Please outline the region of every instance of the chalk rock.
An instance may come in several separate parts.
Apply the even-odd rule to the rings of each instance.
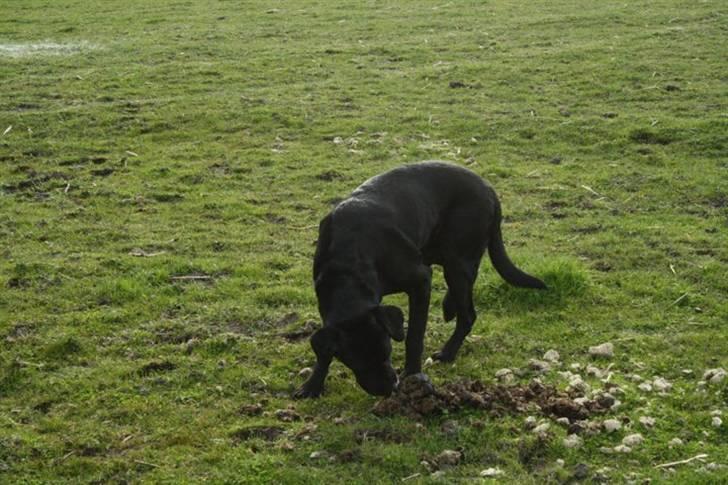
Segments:
[[[653,427],[655,424],[655,419],[651,417],[647,416],[641,416],[639,419],[640,425],[641,423],[644,427],[649,428]]]
[[[568,448],[580,448],[583,444],[583,439],[579,435],[575,434],[571,434],[563,439],[563,445]]]
[[[637,387],[641,390],[645,392],[651,392],[653,389],[652,384],[651,384],[647,382],[643,382]]]
[[[512,370],[507,368],[504,368],[499,370],[495,373],[495,377],[501,382],[508,383],[513,381],[514,379],[514,374]]]
[[[535,359],[530,359],[529,363],[529,367],[534,370],[540,373],[544,373],[548,372],[551,368],[550,364],[546,361]]]
[[[498,476],[503,474],[503,471],[498,468],[492,468],[492,467],[481,471],[479,475],[482,477],[489,478]]]
[[[655,377],[652,383],[653,388],[659,392],[665,392],[671,389],[672,388],[672,384],[665,379],[661,377]]]
[[[644,441],[644,439],[642,435],[638,433],[636,433],[627,436],[623,438],[622,443],[622,444],[627,446],[632,447],[636,446],[640,444]]]
[[[723,381],[728,373],[725,369],[721,368],[717,368],[711,369],[706,370],[703,376],[703,380],[710,382],[712,384],[717,384]]]
[[[532,432],[535,434],[542,434],[546,433],[549,429],[550,428],[550,424],[546,422],[539,425],[534,428],[533,428]]]
[[[629,453],[633,450],[630,447],[623,444],[622,445],[618,445],[613,448],[614,451],[618,453]]]
[[[669,441],[668,444],[670,448],[680,446],[681,446],[685,443],[681,439],[676,437]]]
[[[543,357],[543,360],[555,363],[559,361],[560,357],[559,353],[555,350],[551,349],[546,352]]]
[[[441,467],[456,466],[459,464],[462,458],[462,453],[458,451],[454,450],[443,450],[435,459],[436,463]]]
[[[721,427],[722,423],[722,419],[718,416],[713,416],[711,421],[711,425],[714,427],[718,428]]]
[[[607,342],[596,346],[589,347],[589,354],[594,357],[612,357],[614,354],[614,347],[611,342]]]
[[[602,425],[605,431],[609,433],[619,430],[622,426],[622,424],[619,420],[615,419],[608,419],[604,421],[603,421]]]

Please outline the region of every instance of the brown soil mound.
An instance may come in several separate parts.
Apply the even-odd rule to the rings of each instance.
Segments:
[[[445,384],[441,389],[435,389],[428,377],[423,373],[405,377],[395,394],[378,402],[372,411],[377,415],[384,416],[400,414],[416,418],[440,414],[445,411],[455,411],[462,408],[481,409],[495,415],[538,412],[557,418],[566,417],[573,421],[586,419],[594,414],[608,411],[608,407],[596,400],[586,400],[582,404],[574,401],[575,396],[550,386],[535,381],[523,386],[507,386],[495,384],[485,384],[479,381],[468,380],[456,383]]]

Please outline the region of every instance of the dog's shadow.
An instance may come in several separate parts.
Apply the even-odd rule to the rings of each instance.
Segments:
[[[538,264],[523,265],[528,267],[530,273],[543,280],[547,287],[546,290],[527,289],[514,287],[505,282],[491,269],[483,267],[474,288],[473,297],[475,307],[490,312],[508,314],[514,314],[563,308],[573,304],[587,304],[585,297],[588,293],[590,286],[589,274],[585,268],[573,260],[561,259],[545,260]]]

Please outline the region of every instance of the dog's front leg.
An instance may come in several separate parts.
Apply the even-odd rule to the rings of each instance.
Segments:
[[[408,292],[409,302],[409,321],[405,345],[405,365],[404,376],[420,373],[422,364],[422,357],[424,346],[424,339],[427,322],[430,299],[431,283],[431,277],[432,271],[430,267],[422,265],[417,275],[411,288]]]
[[[309,378],[292,396],[297,399],[304,398],[313,398],[318,397],[323,393],[324,383],[332,358],[327,356],[321,356],[317,355],[317,361],[314,366],[312,375]]]

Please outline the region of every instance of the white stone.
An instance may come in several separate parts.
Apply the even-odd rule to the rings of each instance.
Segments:
[[[536,427],[537,419],[533,416],[529,416],[525,418],[524,423],[524,427],[527,429],[532,429]]]
[[[633,450],[630,447],[622,444],[623,445],[618,445],[613,448],[614,451],[620,453],[629,453]]]
[[[615,419],[608,419],[604,421],[603,421],[602,425],[605,431],[609,433],[619,430],[622,426],[622,424],[619,420]]]
[[[703,380],[710,382],[712,384],[717,384],[723,381],[728,373],[725,369],[721,368],[717,368],[711,369],[706,370],[703,376]]]
[[[571,434],[563,439],[563,445],[568,448],[580,448],[583,444],[583,439],[576,434]]]
[[[560,417],[562,418],[558,418],[556,421],[558,424],[568,426],[570,423],[569,418],[565,417]]]
[[[665,379],[661,377],[657,377],[653,380],[652,384],[654,388],[655,389],[659,392],[664,392],[669,390],[672,388],[672,384]]]
[[[644,439],[642,435],[638,433],[636,433],[627,436],[623,438],[622,443],[622,444],[627,446],[632,447],[636,446],[640,444],[644,441]]]
[[[319,459],[323,459],[327,457],[328,457],[328,453],[325,451],[313,451],[309,456],[310,459],[314,460]]]
[[[577,397],[579,398],[574,398],[573,401],[576,404],[582,406],[586,404],[586,403],[590,401],[589,398],[585,397]]]
[[[495,377],[501,382],[506,382],[506,383],[510,382],[514,380],[514,375],[512,370],[507,368],[504,368],[497,371],[496,370]]]
[[[550,427],[550,423],[543,423],[533,428],[532,432],[535,434],[542,434],[548,431]]]
[[[546,352],[543,357],[543,360],[555,363],[559,361],[560,357],[559,353],[555,350],[551,349]]]
[[[646,382],[643,382],[637,387],[641,390],[645,392],[651,392],[652,390],[653,389],[651,384]]]
[[[614,354],[614,347],[611,342],[607,342],[596,346],[589,347],[589,354],[595,357],[612,357]]]
[[[674,447],[678,446],[682,446],[684,443],[681,439],[676,437],[669,441],[668,444],[671,448]]]
[[[717,416],[713,416],[711,422],[712,426],[717,428],[722,426],[722,420],[721,418]]]
[[[590,365],[586,366],[586,371],[587,375],[593,376],[599,378],[603,377],[604,374],[602,370],[594,366]]]
[[[579,375],[575,375],[570,379],[569,383],[569,387],[576,390],[583,392],[588,392],[590,388],[589,384],[584,381]]]
[[[655,424],[655,419],[649,416],[641,416],[639,419],[640,424],[641,424],[646,427],[649,428],[653,427]]]
[[[495,477],[503,474],[503,471],[498,468],[492,468],[492,467],[481,471],[480,474],[481,477]]]
[[[542,373],[548,372],[551,368],[549,363],[541,360],[535,359],[529,359],[529,367],[533,370]]]
[[[638,374],[632,374],[632,375],[628,377],[634,382],[640,382],[644,379]]]
[[[556,460],[556,462],[557,466],[562,467],[565,465],[565,460],[564,460],[560,458]]]
[[[454,466],[458,465],[462,457],[461,453],[455,450],[445,450],[437,456],[435,460],[439,466],[443,467],[446,466]]]
[[[572,363],[570,366],[571,369],[577,371],[581,370],[582,366],[583,368],[582,364],[578,363]]]
[[[711,416],[722,416],[722,410],[717,409],[710,412]]]

